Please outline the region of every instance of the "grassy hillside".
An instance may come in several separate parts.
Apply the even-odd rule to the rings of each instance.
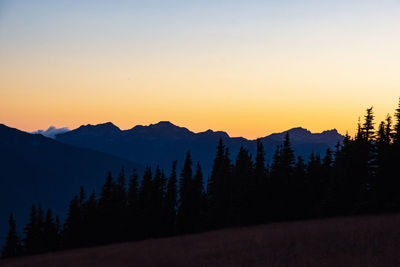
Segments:
[[[11,260],[0,261],[0,266],[55,266],[59,267],[74,266],[210,266],[400,266],[400,215],[386,215],[379,216],[331,219],[299,222],[281,223],[236,229],[229,229],[187,236],[112,245],[101,247],[75,250]]]

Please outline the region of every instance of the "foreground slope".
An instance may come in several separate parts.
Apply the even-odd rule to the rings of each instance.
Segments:
[[[56,266],[61,267],[78,266],[190,266],[400,266],[400,215],[376,216],[332,219],[273,224],[260,226],[236,229],[228,229],[200,234],[131,243],[120,244],[48,254],[0,262],[1,266],[15,267],[20,266]]]
[[[79,188],[82,184],[90,194],[95,188],[98,193],[101,185],[104,183],[107,172],[111,171],[115,174],[124,166],[128,169],[135,167],[141,170],[142,166],[126,160],[99,152],[60,143],[52,139],[39,135],[33,135],[0,124],[0,246],[2,245],[8,226],[8,215],[14,211],[19,229],[27,222],[28,215],[32,204],[41,203],[44,208],[52,208],[54,213],[63,216],[66,212],[69,202],[75,194],[79,193]]]

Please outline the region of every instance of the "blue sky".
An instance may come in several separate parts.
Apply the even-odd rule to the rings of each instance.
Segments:
[[[357,119],[367,106],[374,105],[379,120],[394,109],[400,90],[400,2],[395,0],[277,1],[40,1],[0,0],[0,119],[5,123],[26,130],[33,130],[51,125],[72,128],[84,123],[95,123],[110,120],[125,129],[137,123],[148,124],[160,120],[169,120],[196,130],[211,128],[225,130],[232,134],[250,137],[262,136],[269,132],[300,126],[316,131],[332,128],[352,132]]]

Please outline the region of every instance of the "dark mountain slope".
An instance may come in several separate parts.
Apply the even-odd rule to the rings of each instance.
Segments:
[[[54,213],[64,216],[71,198],[79,192],[80,185],[84,185],[89,195],[95,188],[97,193],[104,182],[107,172],[111,170],[115,177],[123,165],[129,174],[133,166],[142,172],[142,166],[127,160],[95,151],[64,144],[38,134],[30,134],[0,124],[0,239],[0,245],[7,230],[7,219],[10,212],[14,212],[20,229],[26,223],[31,205],[40,202],[44,208],[52,208]]]

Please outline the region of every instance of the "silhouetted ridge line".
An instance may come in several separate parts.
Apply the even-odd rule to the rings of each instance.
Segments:
[[[240,137],[230,137],[226,132],[209,130],[203,132],[195,133],[184,127],[179,127],[168,121],[162,121],[155,124],[151,124],[147,126],[138,125],[128,130],[104,130],[100,127],[92,126],[86,129],[81,127],[64,134],[57,135],[56,139],[61,142],[81,147],[89,148],[118,156],[144,165],[149,164],[154,168],[158,164],[162,168],[168,171],[170,168],[169,158],[173,158],[177,160],[178,164],[182,164],[186,151],[191,151],[193,160],[200,162],[203,167],[203,172],[207,179],[211,172],[212,156],[215,149],[215,145],[221,137],[230,149],[230,156],[235,157],[241,146],[249,150],[250,154],[255,156],[256,148],[256,141],[247,139]],[[265,148],[267,161],[271,161],[275,147],[283,141],[285,133],[289,132],[291,136],[292,145],[296,155],[301,156],[307,161],[309,156],[312,152],[323,156],[327,148],[333,149],[338,142],[342,142],[345,137],[336,132],[314,134],[304,128],[298,127],[282,133],[273,134],[260,139]]]

